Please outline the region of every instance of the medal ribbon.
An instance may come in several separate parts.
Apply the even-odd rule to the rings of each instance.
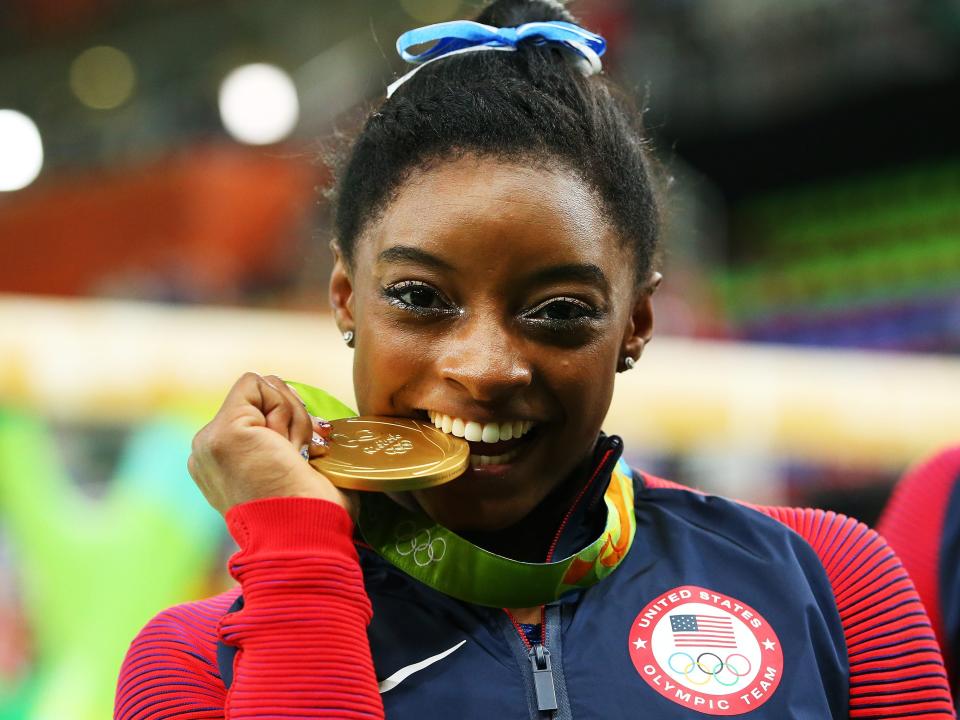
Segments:
[[[621,458],[614,467],[604,498],[607,512],[606,526],[597,538],[581,550],[565,558],[545,563],[521,562],[484,550],[435,522],[422,512],[408,510],[381,493],[362,493],[358,526],[363,539],[382,557],[411,577],[449,596],[476,604],[494,607],[530,607],[553,601],[569,591],[593,585],[611,573],[625,557],[632,544],[636,530],[632,473]],[[355,415],[347,407],[322,391],[297,383],[291,383],[304,401],[310,413],[329,420]]]

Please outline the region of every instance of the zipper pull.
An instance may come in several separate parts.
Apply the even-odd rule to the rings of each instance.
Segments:
[[[543,711],[552,711],[558,709],[549,651],[540,643],[535,643],[531,648],[529,655],[532,667],[538,710]]]

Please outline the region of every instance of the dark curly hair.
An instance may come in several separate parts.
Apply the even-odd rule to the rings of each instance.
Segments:
[[[348,265],[352,261],[354,245],[368,223],[376,219],[412,172],[437,161],[473,155],[548,167],[561,166],[572,170],[594,191],[622,240],[634,248],[637,280],[645,281],[653,267],[659,232],[658,203],[652,180],[650,157],[640,124],[640,116],[603,76],[586,77],[565,52],[551,46],[520,43],[517,52],[473,52],[447,57],[426,65],[370,114],[343,167],[334,194],[335,229],[338,245]],[[555,0],[495,0],[478,14],[476,21],[501,28],[530,22],[556,20],[576,22],[572,15]]]

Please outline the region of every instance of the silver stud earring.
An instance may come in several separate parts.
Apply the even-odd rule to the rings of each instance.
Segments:
[[[349,347],[353,347],[354,333],[351,329],[347,331],[343,332],[342,337],[345,343]]]
[[[623,362],[626,370],[630,370],[634,369],[636,365],[636,361],[630,356],[628,355],[624,357]]]

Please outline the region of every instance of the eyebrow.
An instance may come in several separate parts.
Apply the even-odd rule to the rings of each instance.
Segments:
[[[386,249],[379,253],[377,262],[396,264],[418,264],[442,270],[454,270],[450,264],[436,256],[417,248],[409,246],[397,245]]]
[[[529,277],[530,284],[547,284],[552,282],[575,281],[596,285],[605,293],[609,291],[609,283],[605,275],[597,265],[572,263],[547,267],[532,273]]]
[[[609,283],[604,273],[597,265],[591,264],[568,263],[546,267],[533,272],[528,278],[529,284],[548,284],[553,282],[574,281],[595,285],[605,293],[609,292]],[[453,266],[441,258],[415,247],[402,245],[398,245],[387,248],[378,254],[378,262],[394,264],[417,264],[448,271],[454,270]]]

